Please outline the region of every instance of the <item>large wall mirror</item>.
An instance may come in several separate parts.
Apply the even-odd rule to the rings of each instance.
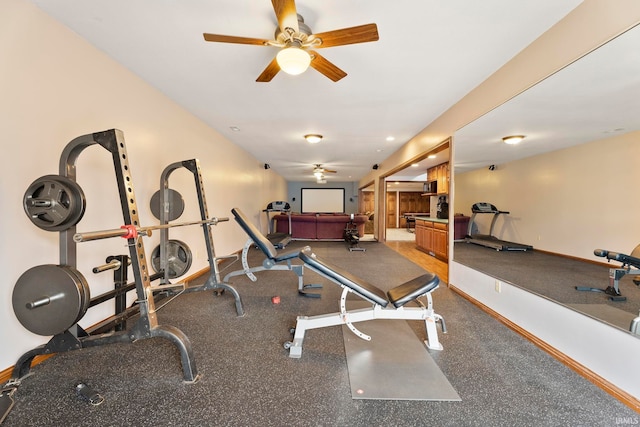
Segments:
[[[455,213],[472,216],[471,207],[476,202],[487,202],[508,213],[498,217],[493,230],[495,237],[533,246],[533,252],[500,251],[463,242],[454,242],[453,257],[455,261],[496,277],[511,281],[509,273],[532,264],[534,255],[554,256],[522,274],[513,284],[622,329],[629,330],[629,321],[638,316],[640,308],[640,287],[634,284],[635,275],[628,274],[620,280],[620,291],[626,301],[611,301],[605,293],[577,291],[575,285],[604,290],[609,284],[609,268],[620,266],[616,261],[604,266],[606,259],[594,255],[594,249],[599,248],[629,254],[640,244],[640,198],[636,192],[640,187],[640,39],[640,26],[636,26],[458,131],[453,137],[454,193],[452,208]],[[472,229],[479,234],[488,233],[493,214],[477,214]],[[524,135],[525,139],[518,145],[506,145],[501,139],[510,135]],[[559,266],[552,265],[554,259],[559,259]]]

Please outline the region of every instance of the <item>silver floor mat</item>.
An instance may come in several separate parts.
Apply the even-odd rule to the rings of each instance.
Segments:
[[[353,334],[346,325],[342,326],[350,382],[353,399],[410,400],[458,401],[462,400],[429,354],[424,343],[418,338],[405,320],[375,320],[355,324],[357,328],[372,337],[371,341],[366,341]]]

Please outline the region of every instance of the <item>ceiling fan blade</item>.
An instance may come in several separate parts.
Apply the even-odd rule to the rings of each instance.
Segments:
[[[318,38],[322,40],[321,44],[314,47],[318,48],[322,48],[367,42],[379,40],[379,37],[376,24],[367,24],[359,26],[336,30],[323,33],[314,34],[312,38]]]
[[[205,33],[203,34],[205,41],[212,42],[234,43],[239,44],[262,45],[267,45],[269,40],[252,38],[223,35]]]
[[[327,173],[337,173],[337,171],[335,170],[324,169],[324,172]]]
[[[272,0],[272,4],[274,9],[275,14],[277,18],[280,30],[284,33],[286,33],[285,29],[289,28],[293,29],[296,34],[299,30],[297,12],[295,2],[294,0]]]
[[[312,57],[310,65],[312,67],[333,81],[336,82],[343,78],[347,76],[347,73],[342,70],[316,52],[312,51],[309,51]]]
[[[280,70],[280,68],[277,62],[276,58],[274,58],[264,70],[256,80],[256,82],[270,82],[273,78]]]

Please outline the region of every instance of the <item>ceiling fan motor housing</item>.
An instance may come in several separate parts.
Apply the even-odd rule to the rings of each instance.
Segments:
[[[287,45],[292,42],[297,42],[301,44],[304,44],[312,33],[312,31],[310,27],[304,23],[303,17],[299,14],[297,14],[299,31],[297,33],[292,31],[290,34],[284,32],[278,27],[275,31],[274,39],[283,44],[283,45]]]

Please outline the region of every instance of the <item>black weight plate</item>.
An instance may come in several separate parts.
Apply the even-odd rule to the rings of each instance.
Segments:
[[[50,265],[40,265],[27,270],[17,281],[13,290],[12,302],[15,315],[23,326],[28,330],[39,335],[50,336],[63,332],[75,324],[85,313],[90,299],[88,283],[80,273],[68,266]],[[28,304],[50,297],[50,303],[29,309]]]
[[[88,283],[83,275],[79,271],[74,268],[70,266],[63,265],[59,266],[67,271],[77,279],[77,283],[80,283],[79,290],[81,294],[81,299],[80,308],[77,319],[74,323],[79,322],[89,308],[91,299],[90,293],[90,289]]]
[[[66,177],[57,175],[46,175],[35,180],[26,191],[23,198],[23,206],[26,214],[35,225],[44,230],[51,231],[61,231],[69,229],[78,223],[84,214],[86,206],[86,201],[83,191],[76,182]]]
[[[193,261],[192,253],[187,244],[179,240],[169,240],[167,243],[166,257],[167,255],[167,268],[169,278],[175,278],[184,275],[189,269]],[[152,266],[155,272],[161,272],[160,245],[159,245],[152,251],[151,260]]]
[[[167,212],[168,216],[167,221],[173,221],[181,216],[184,211],[185,206],[184,201],[181,195],[178,191],[172,189],[168,189],[168,196],[166,202],[168,206]],[[162,190],[157,190],[152,196],[150,202],[150,208],[152,213],[157,219],[161,219],[160,216],[161,212],[160,207],[160,195]]]

